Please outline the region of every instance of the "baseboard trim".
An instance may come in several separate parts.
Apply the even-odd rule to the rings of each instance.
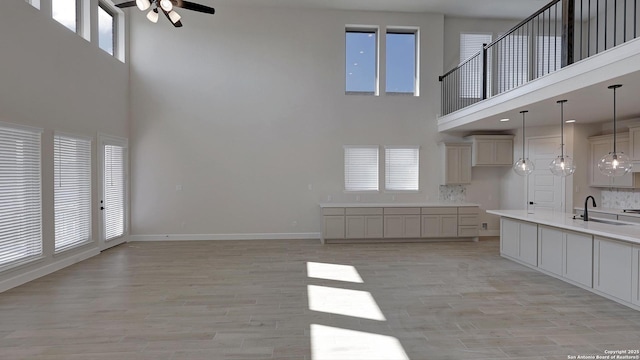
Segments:
[[[500,230],[480,230],[479,232],[479,236],[482,237],[493,237],[500,236]]]
[[[92,257],[100,253],[99,249],[94,248],[70,256],[52,263],[17,275],[2,281],[0,281],[0,293],[34,280],[52,273]]]
[[[307,240],[309,239],[320,240],[322,234],[318,233],[248,233],[246,234],[152,234],[130,235],[128,240],[132,242],[143,241],[217,241],[240,240]]]

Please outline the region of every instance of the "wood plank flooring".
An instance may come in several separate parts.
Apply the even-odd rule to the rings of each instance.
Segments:
[[[124,244],[74,266],[0,294],[0,360],[106,359],[112,360],[251,359],[365,360],[401,358],[415,359],[567,359],[569,355],[603,354],[605,350],[640,349],[640,313],[581,289],[536,272],[500,257],[497,238],[473,243],[347,244],[321,246],[317,241],[166,242]],[[375,305],[343,304],[359,300],[361,296],[314,299],[314,303],[347,312],[378,307],[385,320],[343,314],[309,310],[308,288],[310,284],[324,291],[354,290]],[[307,276],[307,262],[353,266],[363,282],[341,281]],[[396,340],[400,350],[385,345]],[[383,352],[371,352],[378,343]]]

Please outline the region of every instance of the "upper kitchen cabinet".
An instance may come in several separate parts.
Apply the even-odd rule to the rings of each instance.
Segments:
[[[630,143],[629,156],[634,164],[634,166],[632,169],[633,172],[640,172],[640,124],[629,127],[629,139]]]
[[[465,138],[472,140],[472,166],[512,166],[513,162],[513,135],[472,135]]]
[[[440,143],[440,148],[441,152],[443,169],[442,170],[441,185],[452,185],[471,184],[471,156],[472,152],[470,143]]]
[[[640,188],[640,173],[629,173],[619,177],[611,177],[601,174],[597,165],[600,159],[605,155],[613,151],[613,134],[608,135],[589,137],[590,148],[589,165],[589,183],[591,187],[635,188]],[[629,133],[618,133],[616,147],[617,151],[629,154],[630,146],[630,140]]]

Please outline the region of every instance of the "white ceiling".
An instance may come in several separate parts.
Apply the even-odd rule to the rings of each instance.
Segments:
[[[547,4],[551,0],[424,0],[190,0],[211,6],[221,5],[230,6],[250,6],[254,5],[265,6],[325,9],[356,10],[384,11],[441,13],[449,16],[472,17],[524,19]]]

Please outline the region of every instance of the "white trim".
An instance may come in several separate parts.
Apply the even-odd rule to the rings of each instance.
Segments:
[[[234,234],[151,234],[129,235],[129,241],[135,242],[136,241],[216,241],[239,240],[306,240],[311,239],[316,240],[320,240],[322,234],[318,232],[313,232],[311,233],[256,233]]]
[[[62,131],[54,130],[54,137],[57,136],[65,137],[89,141],[93,144],[90,145],[93,146],[94,137],[89,135],[85,135],[67,132]]]
[[[28,131],[41,134],[44,132],[44,128],[36,127],[25,125],[12,123],[8,122],[0,121],[0,127],[5,127],[15,129],[17,130]]]
[[[2,281],[0,281],[0,293],[47,275],[79,262],[83,261],[100,253],[97,247],[89,250],[73,255],[39,268],[23,273]]]

